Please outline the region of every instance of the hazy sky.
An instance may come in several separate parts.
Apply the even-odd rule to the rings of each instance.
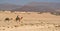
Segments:
[[[0,4],[5,3],[10,3],[18,5],[22,5],[32,2],[60,2],[60,0],[0,0]]]

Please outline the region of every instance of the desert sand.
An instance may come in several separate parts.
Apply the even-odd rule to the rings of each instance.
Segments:
[[[47,13],[39,14],[37,13],[39,12],[16,12],[4,11],[6,12],[0,11],[0,31],[60,31],[60,16],[53,15],[48,12]],[[20,22],[16,22],[15,18],[16,18],[17,15],[19,15],[19,17],[23,17],[23,18]],[[6,21],[5,22],[5,18],[8,18],[6,17],[11,18],[12,18],[12,20]]]

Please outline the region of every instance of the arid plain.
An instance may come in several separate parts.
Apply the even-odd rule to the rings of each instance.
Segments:
[[[37,12],[18,12],[14,11],[16,12],[4,11],[0,11],[0,31],[60,31],[60,15],[57,16],[55,15],[50,14],[49,12],[40,14]],[[20,22],[15,20],[16,16],[18,16],[19,14],[19,17],[23,17],[20,21]],[[5,21],[5,18],[9,18],[10,20],[9,21]],[[11,20],[11,18],[12,18],[12,19]]]

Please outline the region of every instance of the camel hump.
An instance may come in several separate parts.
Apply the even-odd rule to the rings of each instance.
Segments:
[[[21,19],[23,18],[22,16]]]

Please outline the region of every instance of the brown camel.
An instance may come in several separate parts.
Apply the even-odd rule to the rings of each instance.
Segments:
[[[23,17],[21,17],[17,16],[16,18],[17,19],[15,20],[20,22]]]

